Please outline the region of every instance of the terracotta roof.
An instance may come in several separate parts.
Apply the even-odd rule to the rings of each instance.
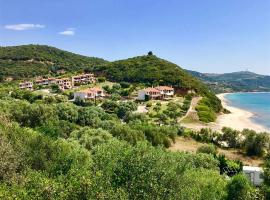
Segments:
[[[81,90],[77,92],[86,93],[93,93],[95,92],[89,89],[83,89],[85,90]]]
[[[96,87],[92,88],[90,88],[90,90],[95,91],[103,91],[103,89]]]
[[[19,85],[32,84],[34,84],[32,82],[28,81],[24,82],[19,83]]]
[[[153,92],[160,93],[160,91],[155,88],[153,88],[149,87],[149,88],[142,89],[146,92]]]
[[[57,80],[54,78],[47,78],[49,79],[45,78],[40,78],[42,79],[37,79],[34,81],[39,82],[44,81]]]
[[[59,78],[61,79],[56,79],[56,81],[70,81],[70,79],[68,78]]]
[[[95,87],[96,88],[90,88],[79,91],[80,92],[90,93],[99,92],[99,91],[102,92],[103,90],[103,89]]]
[[[87,76],[91,76],[95,75],[90,73],[88,74],[84,74],[73,76],[73,78],[82,78]]]
[[[157,88],[155,89],[162,90],[175,90],[171,87],[167,86],[159,86],[154,88]]]
[[[61,80],[71,80],[68,78],[61,78]]]

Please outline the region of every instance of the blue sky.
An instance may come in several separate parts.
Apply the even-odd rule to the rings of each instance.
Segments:
[[[109,60],[117,60],[144,54],[151,50],[158,56],[171,61],[185,68],[205,72],[213,72],[217,73],[230,72],[248,69],[258,73],[270,75],[270,0],[136,0],[34,0],[0,0],[0,45],[5,46],[27,44],[45,44],[50,45],[84,55],[100,57]]]

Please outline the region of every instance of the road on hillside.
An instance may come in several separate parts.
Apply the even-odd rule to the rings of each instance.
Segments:
[[[185,118],[188,116],[192,116],[197,115],[197,113],[196,109],[195,109],[198,103],[202,98],[203,97],[196,97],[192,98],[190,106],[186,114],[177,121],[180,122]]]

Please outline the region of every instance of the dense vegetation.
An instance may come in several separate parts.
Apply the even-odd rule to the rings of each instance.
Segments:
[[[77,71],[81,69],[90,68],[96,65],[103,64],[107,62],[102,59],[98,58],[90,57],[83,56],[65,51],[53,47],[42,45],[21,45],[23,46],[0,47],[0,77],[4,78],[9,76],[14,78],[18,78],[33,77],[39,75],[46,75],[50,72],[55,72],[62,69],[68,71]]]
[[[145,56],[141,56],[118,61],[112,62],[106,65],[100,66],[95,67],[95,72],[99,72],[105,75],[110,79],[118,82],[123,81],[137,83],[144,83],[150,85],[171,85],[178,88],[187,89],[193,89],[199,93],[207,93],[207,87],[195,78],[190,75],[177,65],[167,61],[159,58],[154,55],[149,55]]]
[[[216,112],[218,112],[218,109],[213,108],[213,106],[211,106],[210,99],[204,97],[199,101],[197,107],[196,105],[196,110],[200,121],[208,123],[208,122],[212,122],[216,120]]]
[[[223,134],[218,134],[207,129],[196,132],[185,129],[177,123],[177,118],[182,116],[188,109],[193,95],[186,95],[182,105],[176,102],[168,102],[165,109],[161,111],[162,104],[157,103],[153,106],[154,116],[148,114],[136,113],[138,102],[127,100],[134,90],[133,83],[147,85],[167,84],[183,90],[192,90],[203,97],[199,104],[198,110],[210,109],[213,115],[221,110],[220,101],[209,91],[205,85],[185,72],[178,66],[158,58],[152,54],[145,56],[109,63],[99,60],[94,64],[89,59],[55,49],[59,54],[50,52],[51,47],[30,45],[21,47],[27,52],[7,53],[2,53],[3,69],[9,68],[6,62],[16,63],[5,75],[17,78],[21,75],[28,77],[40,74],[47,74],[47,70],[65,69],[69,71],[82,69],[104,75],[98,79],[104,81],[103,76],[111,80],[115,80],[119,83],[103,87],[110,96],[107,100],[87,101],[78,98],[73,102],[68,100],[73,96],[67,92],[55,91],[51,94],[19,90],[15,90],[14,82],[5,82],[0,84],[0,199],[172,199],[195,200],[207,199],[211,200],[252,199],[267,199],[269,195],[269,146],[268,137],[264,134],[257,134],[249,129],[241,133],[224,127]],[[223,142],[227,142],[229,148],[243,149],[244,153],[249,156],[266,156],[265,171],[265,182],[263,186],[255,189],[242,173],[242,162],[229,159],[217,153],[216,146],[222,147]],[[211,143],[200,148],[197,153],[172,152],[167,150],[175,140],[177,136],[189,136],[201,142]],[[27,62],[32,63],[26,66],[32,66],[38,72],[32,73],[27,67],[20,71],[17,64]],[[35,54],[35,47],[47,49]],[[202,115],[202,119],[213,120],[207,115]],[[243,134],[245,137],[244,141],[239,140]],[[58,63],[58,68],[51,64]],[[18,56],[17,61],[12,56]]]
[[[252,91],[270,91],[270,76],[256,74],[248,71],[243,71],[231,73],[219,74],[211,74],[201,73],[193,71],[187,71],[192,74],[194,76],[203,81],[214,91],[218,93],[225,92],[234,92],[245,91],[243,92]]]
[[[213,157],[202,154],[194,155],[182,153],[173,153],[167,152],[159,148],[154,148],[144,143],[139,143],[135,146],[131,146],[124,142],[118,141],[112,138],[95,143],[89,151],[75,139],[66,140],[62,139],[52,139],[38,132],[28,129],[21,128],[14,124],[9,124],[5,125],[1,124],[1,147],[5,147],[0,150],[2,155],[0,172],[1,180],[0,191],[1,199],[158,199],[200,199],[206,196],[210,199],[223,199],[226,195],[226,180],[217,172],[217,164]],[[87,134],[88,140],[92,139],[91,135]],[[196,185],[192,180],[196,178]]]
[[[175,185],[178,185],[181,174],[187,176],[186,181],[191,177],[202,176],[206,173],[215,174],[216,179],[221,183],[221,187],[224,191],[225,180],[214,171],[217,167],[216,161],[210,156],[198,155],[198,157],[186,154],[167,153],[161,149],[154,149],[144,142],[146,138],[154,144],[159,144],[160,139],[154,135],[158,133],[161,137],[165,134],[153,125],[144,126],[140,123],[123,124],[112,114],[108,114],[99,107],[80,107],[67,102],[65,98],[43,99],[30,92],[19,92],[13,92],[11,97],[6,96],[1,101],[1,153],[2,157],[1,162],[1,197],[39,199],[37,198],[56,199],[90,199],[96,198],[100,199],[109,198],[156,198],[175,197],[179,195],[180,190],[176,193]],[[186,173],[182,172],[179,174],[175,169],[184,167]],[[111,109],[113,114],[120,109]],[[128,143],[119,141],[115,138],[128,141]],[[196,168],[203,171],[194,173]],[[152,187],[148,188],[150,180]],[[189,163],[194,159],[194,164]],[[161,172],[166,168],[166,173]],[[117,105],[112,108],[121,106]]]
[[[204,128],[199,131],[187,130],[181,133],[186,137],[189,136],[197,141],[202,142],[209,143],[222,148],[231,148],[241,150],[244,155],[251,156],[264,157],[270,153],[269,149],[270,145],[270,138],[269,133],[264,132],[260,133],[253,130],[245,129],[241,131],[234,130],[228,127],[223,127],[221,132],[213,131],[210,129]]]
[[[120,102],[112,100],[105,101],[101,106],[87,105],[80,106],[68,101],[66,96],[62,95],[45,96],[26,91],[15,91],[11,93],[2,90],[0,101],[0,199],[181,199],[185,200],[208,199],[231,199],[230,196],[234,196],[240,199],[253,199],[260,192],[252,187],[247,179],[241,174],[229,181],[221,174],[222,166],[231,167],[238,166],[237,170],[241,170],[238,165],[221,156],[216,156],[214,151],[200,150],[197,154],[168,152],[164,147],[168,147],[175,137],[184,133],[182,128],[174,125],[158,126],[152,123],[142,114],[134,114],[134,102]],[[235,192],[241,189],[241,193]]]

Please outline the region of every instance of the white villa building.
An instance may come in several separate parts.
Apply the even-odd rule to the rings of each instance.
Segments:
[[[33,90],[33,82],[21,82],[20,84],[19,82],[19,87],[20,89]]]
[[[161,97],[161,92],[158,90],[154,88],[148,87],[150,88],[146,88],[138,91],[138,100],[144,100],[146,99],[146,95],[147,97],[148,95],[149,99],[157,99]]]
[[[76,92],[74,92],[74,99],[79,98],[84,99],[82,100],[88,99],[92,99],[105,97],[105,94],[103,89],[95,87],[96,88],[91,88],[83,90]]]
[[[150,99],[161,99],[169,97],[173,97],[174,93],[174,88],[166,86],[159,86],[157,87],[151,87],[143,89],[138,91],[138,95],[137,99],[140,100],[145,100],[147,95],[149,98]]]
[[[159,90],[161,94],[164,98],[169,97],[173,97],[174,93],[174,88],[167,86],[157,86],[159,87],[155,87],[155,89]]]

